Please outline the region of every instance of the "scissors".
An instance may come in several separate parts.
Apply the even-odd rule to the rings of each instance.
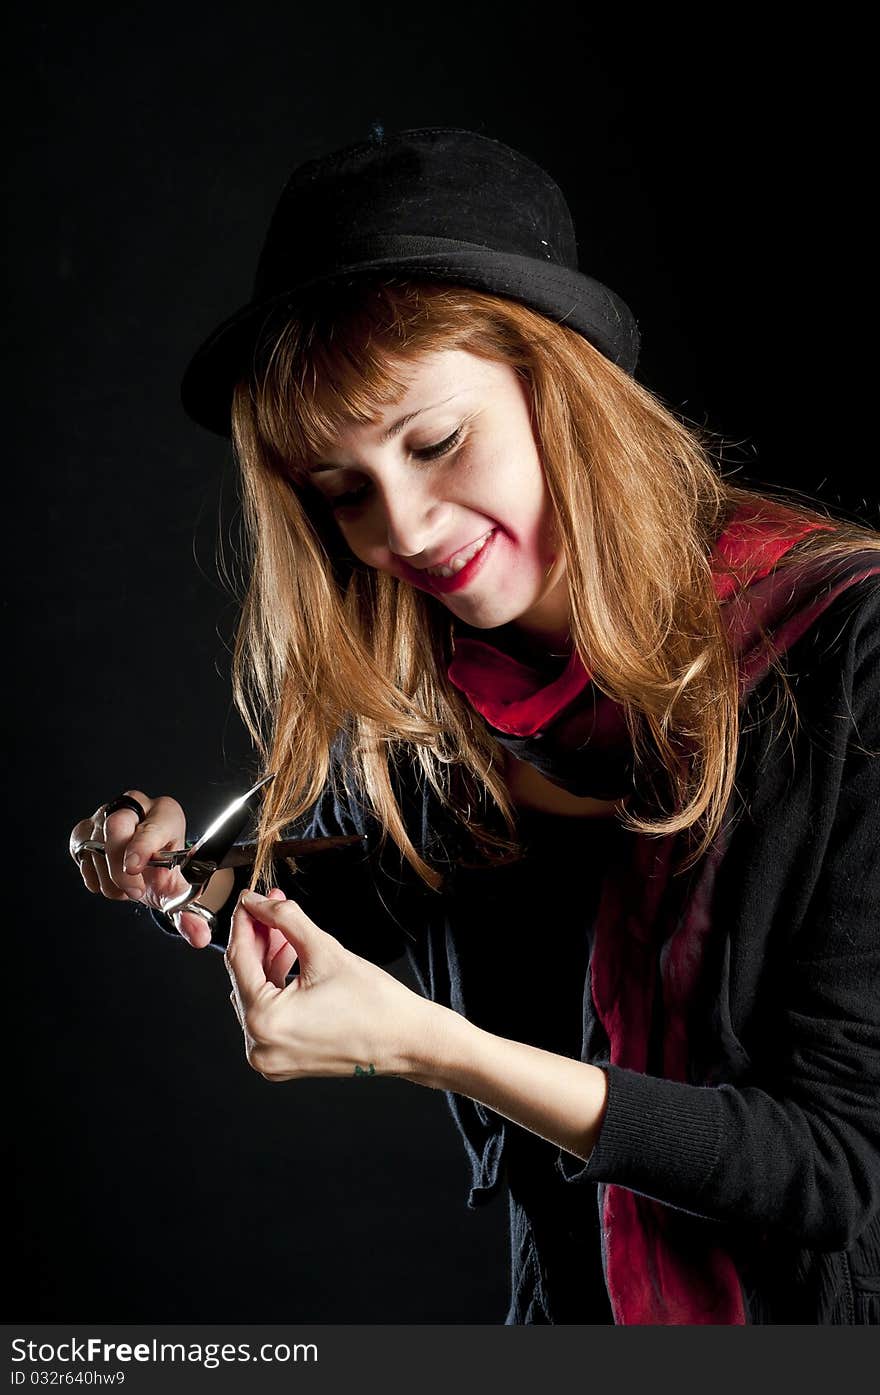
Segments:
[[[189,906],[206,919],[211,919],[205,908],[194,904],[217,869],[247,866],[254,862],[257,843],[236,843],[236,839],[246,825],[255,809],[258,793],[276,777],[273,773],[259,780],[250,790],[232,800],[213,821],[197,841],[185,849],[158,852],[146,864],[151,867],[178,868],[189,885],[186,890],[163,904],[163,911],[172,916]],[[278,855],[294,857],[359,845],[365,852],[368,847],[368,836],[359,835],[277,840],[273,848]],[[88,840],[79,845],[78,852],[106,853],[104,841]]]

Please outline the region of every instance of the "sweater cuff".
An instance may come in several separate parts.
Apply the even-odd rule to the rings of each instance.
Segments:
[[[608,1078],[608,1094],[605,1114],[596,1144],[585,1163],[561,1148],[556,1159],[556,1171],[568,1182],[604,1182],[622,1185],[664,1203],[687,1208],[709,1180],[719,1159],[722,1130],[721,1102],[716,1088],[686,1084],[643,1074],[610,1063],[601,1065]]]

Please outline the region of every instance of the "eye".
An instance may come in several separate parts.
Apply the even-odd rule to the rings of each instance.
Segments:
[[[447,453],[457,444],[462,433],[462,427],[459,427],[454,433],[443,441],[433,446],[414,451],[413,454],[422,459],[435,459]]]
[[[325,496],[330,508],[334,511],[344,508],[355,507],[363,501],[370,488],[369,482],[357,487],[334,496]],[[413,455],[422,460],[433,460],[448,454],[458,443],[462,435],[463,427],[459,427],[454,433],[441,442],[429,447],[412,451]]]
[[[331,510],[354,506],[361,501],[369,489],[369,485],[365,484],[356,489],[347,491],[335,496],[326,496]]]

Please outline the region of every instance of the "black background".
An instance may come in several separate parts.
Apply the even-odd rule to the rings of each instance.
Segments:
[[[4,152],[11,238],[4,425],[7,493],[8,813],[5,914],[7,979],[8,1317],[33,1321],[199,1322],[500,1323],[508,1303],[505,1201],[467,1212],[468,1169],[441,1094],[395,1080],[270,1085],[247,1067],[221,955],[164,940],[141,912],[88,897],[66,852],[70,825],[124,786],[176,794],[199,825],[249,778],[248,749],[229,702],[227,649],[236,610],[215,575],[214,549],[234,510],[228,448],[186,420],[176,398],[181,368],[198,341],[246,298],[265,224],[288,171],[301,160],[388,127],[466,125],[519,147],[548,168],[567,193],[578,230],[582,266],[619,291],[637,314],[644,341],[638,377],[684,415],[724,435],[726,464],[742,478],[788,486],[878,526],[870,417],[854,379],[862,364],[858,36],[801,31],[774,40],[744,13],[699,29],[631,14],[617,22],[554,6],[302,6],[259,3],[22,9],[8,34]]]

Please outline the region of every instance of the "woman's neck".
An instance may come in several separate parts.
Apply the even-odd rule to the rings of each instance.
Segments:
[[[570,656],[573,647],[570,635],[541,636],[521,628],[512,623],[491,629],[478,629],[460,622],[456,627],[456,633],[464,637],[484,642],[523,663],[536,668],[562,668]]]

